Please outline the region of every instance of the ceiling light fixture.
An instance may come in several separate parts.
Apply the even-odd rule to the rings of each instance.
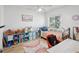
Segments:
[[[41,12],[42,10],[42,8],[39,8],[38,11]]]

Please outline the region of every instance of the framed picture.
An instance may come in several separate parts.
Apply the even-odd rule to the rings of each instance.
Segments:
[[[28,22],[32,22],[33,20],[33,16],[31,15],[22,15],[22,21]]]
[[[50,27],[59,28],[60,26],[60,16],[54,16],[50,17],[49,21],[49,25]]]

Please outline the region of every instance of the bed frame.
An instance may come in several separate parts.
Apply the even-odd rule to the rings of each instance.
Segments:
[[[65,30],[64,31],[62,34],[62,39],[64,40],[68,38],[72,38],[70,36],[70,28],[69,28]]]
[[[76,40],[77,40],[76,36],[77,32],[78,34],[79,32],[76,31],[76,28],[79,28],[79,27],[75,26],[77,27],[73,27],[73,39]]]
[[[70,28],[66,29],[62,32],[62,39],[64,40],[68,38],[72,38],[70,36]],[[45,39],[47,38],[45,38],[41,36],[41,38]]]

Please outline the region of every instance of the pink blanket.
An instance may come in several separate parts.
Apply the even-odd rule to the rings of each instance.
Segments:
[[[62,37],[62,32],[53,32],[47,31],[49,32],[44,32],[43,35],[43,37],[47,39],[47,36],[52,34],[55,35],[56,35],[58,41],[62,41],[63,40]]]

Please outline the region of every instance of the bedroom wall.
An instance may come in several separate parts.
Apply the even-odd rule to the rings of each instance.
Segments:
[[[4,7],[0,5],[0,25],[1,27],[4,23],[3,24],[4,19],[2,18],[4,18],[3,14],[4,14],[3,10],[4,12]],[[0,49],[4,48],[3,47],[2,43],[3,31],[5,29],[1,28],[0,29]]]
[[[61,23],[60,27],[68,28],[69,26],[71,29],[71,37],[72,35],[72,27],[75,26],[79,26],[79,20],[75,21],[76,20],[72,20],[72,16],[75,15],[79,15],[79,6],[64,6],[64,7],[52,10],[46,14],[47,19],[46,26],[48,26],[49,22],[48,21],[50,16],[61,16],[61,20],[60,18]]]
[[[4,10],[5,16],[4,14],[5,21],[4,22],[6,26],[7,24],[6,29],[10,28],[14,29],[19,28],[28,27],[32,26],[33,27],[39,27],[44,26],[45,23],[44,22],[45,18],[44,20],[44,14],[42,13],[36,12],[35,10],[33,11],[21,6],[4,6]],[[22,16],[23,14],[28,15],[33,15],[33,21],[31,22],[22,22]]]

